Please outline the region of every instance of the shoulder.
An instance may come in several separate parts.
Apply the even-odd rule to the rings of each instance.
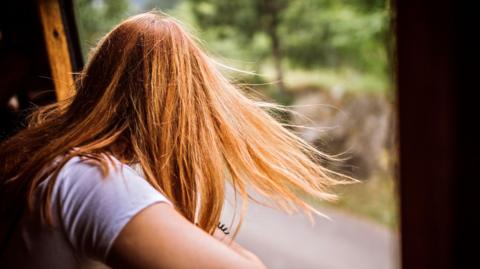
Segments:
[[[173,205],[167,198],[154,188],[132,168],[113,158],[109,165],[107,173],[97,164],[88,158],[74,157],[65,164],[61,169],[56,180],[54,190],[54,197],[61,225],[74,249],[91,257],[100,260],[104,260],[114,240],[123,227],[135,215],[148,206],[160,202]]]
[[[83,156],[74,156],[64,164],[60,171],[59,175],[66,179],[81,178],[92,181],[130,177],[139,177],[139,174],[129,166],[121,162],[117,159],[113,157],[103,158],[104,165],[100,163],[99,158],[94,158]]]
[[[87,157],[80,157],[76,156],[67,162],[61,169],[58,177],[57,188],[60,194],[66,195],[71,194],[91,193],[93,191],[97,191],[104,195],[113,195],[118,199],[122,195],[134,195],[134,199],[136,194],[142,197],[154,194],[156,197],[159,193],[149,182],[130,166],[122,163],[118,159],[111,157],[107,163],[108,167],[102,167],[98,162]]]
[[[111,161],[107,162],[108,167],[103,167],[95,160],[90,159],[86,157],[78,157],[76,156],[67,162],[61,169],[56,180],[56,188],[62,199],[75,198],[95,198],[94,194],[98,194],[103,201],[107,201],[109,198],[114,199],[126,199],[130,200],[134,199],[149,198],[146,196],[158,196],[159,192],[152,187],[148,182],[133,169],[129,166],[112,157]]]

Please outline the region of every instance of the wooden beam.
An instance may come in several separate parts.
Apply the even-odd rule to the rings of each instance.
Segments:
[[[65,99],[72,95],[74,91],[74,85],[71,59],[69,53],[68,44],[62,18],[62,14],[60,6],[59,0],[38,0],[38,9],[43,30],[44,39],[50,65],[51,72],[56,94],[57,100],[60,101]]]

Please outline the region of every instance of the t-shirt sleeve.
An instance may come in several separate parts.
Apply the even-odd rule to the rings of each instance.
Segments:
[[[150,205],[160,202],[165,202],[173,206],[167,198],[151,186],[144,178],[140,176],[130,167],[115,160],[115,167],[109,168],[109,173],[105,178],[99,167],[76,158],[68,162],[63,168],[57,179],[54,195],[57,200],[57,205],[60,222],[67,238],[75,252],[103,262],[105,261],[114,241],[126,224],[139,212]]]

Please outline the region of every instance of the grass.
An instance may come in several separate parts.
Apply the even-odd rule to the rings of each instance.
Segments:
[[[315,200],[310,200],[314,206],[334,208],[354,215],[361,218],[365,218],[387,227],[393,230],[398,227],[398,208],[396,186],[394,179],[390,177],[383,177],[377,176],[357,184],[338,186],[332,190],[339,195],[339,200],[332,202],[327,202]]]
[[[324,68],[320,68],[311,70],[297,69],[289,69],[285,70],[284,79],[285,85],[291,89],[300,88],[303,86],[312,86],[312,87],[332,90],[335,89],[341,89],[346,91],[361,92],[373,92],[383,94],[389,89],[391,88],[390,82],[377,75],[366,73],[362,73],[356,70],[347,68],[340,69]],[[275,80],[275,73],[272,64],[265,64],[260,72],[266,80],[273,81]]]

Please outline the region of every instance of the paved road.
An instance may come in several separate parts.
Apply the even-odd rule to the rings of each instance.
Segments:
[[[397,236],[385,228],[369,222],[332,209],[325,209],[320,211],[330,216],[331,220],[320,217],[315,217],[316,224],[312,226],[307,217],[300,214],[289,216],[278,211],[251,203],[248,213],[237,239],[239,243],[259,256],[270,269],[307,269],[311,268],[332,269],[392,269],[397,268]],[[222,219],[229,223],[233,208],[227,204]]]

